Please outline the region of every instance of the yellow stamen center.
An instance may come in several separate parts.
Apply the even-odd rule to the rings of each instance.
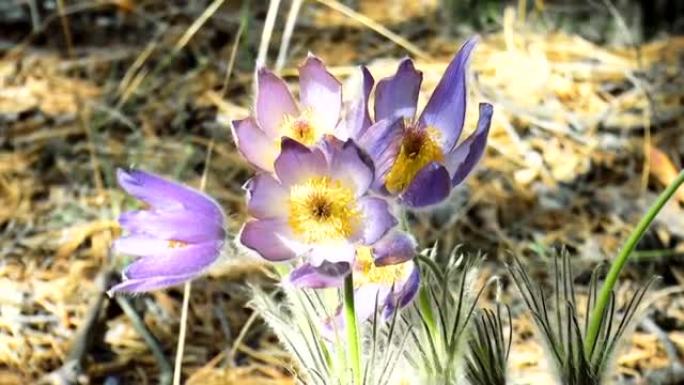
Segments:
[[[314,114],[311,110],[305,110],[297,117],[286,115],[284,116],[280,124],[279,131],[281,135],[289,137],[305,145],[310,146],[319,141],[326,132]]]
[[[288,223],[294,234],[301,241],[308,244],[314,244],[345,239],[352,235],[357,228],[361,218],[361,213],[357,206],[354,191],[337,180],[324,176],[322,177],[313,177],[302,183],[291,187],[289,197],[289,208]]]
[[[428,127],[420,131],[414,126],[409,123],[405,123],[406,127],[403,136],[400,149],[397,157],[386,177],[385,182],[387,188],[389,192],[394,194],[403,192],[408,186],[420,170],[428,164],[434,161],[443,162],[444,156],[439,141],[440,134],[435,128]]]
[[[356,251],[356,257],[354,269],[354,282],[355,286],[361,286],[367,284],[379,284],[388,286],[405,281],[411,273],[411,268],[412,262],[406,262],[392,265],[380,266],[375,265],[371,247],[365,246],[359,246]]]

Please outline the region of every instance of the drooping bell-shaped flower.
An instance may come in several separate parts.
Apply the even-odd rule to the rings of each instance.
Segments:
[[[416,70],[411,59],[404,59],[393,76],[380,80],[375,88],[374,125],[370,121],[368,114],[358,105],[353,110],[352,119],[348,119],[348,129],[362,148],[370,155],[376,165],[376,179],[374,187],[382,193],[397,196],[402,203],[412,207],[423,207],[441,202],[448,197],[453,187],[461,183],[474,168],[484,152],[494,107],[482,102],[479,109],[480,116],[475,131],[461,143],[457,143],[463,128],[466,109],[466,65],[476,42],[474,38],[467,41],[448,66],[421,114],[416,116],[417,102],[423,73]],[[364,96],[373,80],[364,70]]]
[[[262,173],[255,176],[245,186],[247,193],[247,211],[253,218],[244,225],[240,235],[241,244],[257,252],[262,257],[271,261],[284,261],[303,256],[311,264],[318,267],[332,264],[338,267],[338,275],[345,275],[354,259],[356,245],[372,245],[398,223],[384,198],[367,196],[373,179],[373,165],[352,140],[343,142],[328,136],[319,145],[310,148],[290,138],[283,138],[280,154],[274,162],[274,174]]]
[[[321,60],[314,56],[310,55],[299,69],[300,103],[296,102],[284,81],[275,74],[264,68],[257,70],[255,116],[233,122],[233,137],[241,154],[252,164],[261,170],[269,172],[274,171],[274,163],[280,151],[281,138],[287,137],[307,146],[313,146],[326,135],[334,134],[339,122],[342,108],[342,85],[333,75],[328,72]]]
[[[371,318],[377,308],[381,315],[386,319],[391,317],[396,309],[405,307],[413,300],[419,288],[420,282],[420,273],[414,260],[416,243],[408,234],[396,231],[392,231],[371,246],[357,246],[352,270],[354,286],[354,295],[355,309],[358,320],[363,321]],[[345,278],[338,275],[334,264],[323,265],[318,267],[305,263],[293,271],[287,280],[296,287],[319,288],[342,287]],[[345,320],[339,313],[334,319],[335,324],[329,321],[326,327],[328,333],[336,327],[342,328]]]
[[[224,229],[225,217],[220,205],[206,194],[183,185],[140,170],[124,170],[118,169],[117,176],[119,184],[127,193],[144,202],[148,207],[142,210],[125,212],[119,218],[120,225],[127,234],[114,242],[114,250],[118,253],[139,257],[124,269],[122,282],[111,289],[109,293],[122,292],[144,292],[172,286],[197,277],[219,258],[226,234]]]

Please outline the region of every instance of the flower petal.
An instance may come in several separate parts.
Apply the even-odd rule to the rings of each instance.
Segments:
[[[313,266],[321,266],[326,263],[344,263],[351,264],[354,260],[356,251],[354,245],[348,242],[342,241],[338,242],[333,242],[316,245],[309,245],[305,256]]]
[[[262,219],[266,218],[283,217],[287,216],[287,203],[288,195],[287,190],[282,187],[278,181],[269,174],[257,174],[248,181],[244,187],[247,193],[247,211],[254,217]]]
[[[375,120],[379,121],[384,119],[388,119],[392,121],[398,118],[406,118],[413,119],[415,115],[418,98],[423,75],[422,72],[416,70],[410,58],[405,58],[400,63],[396,73],[392,76],[383,79],[378,82],[375,93]]]
[[[273,171],[273,165],[279,151],[277,139],[268,137],[258,126],[254,118],[250,117],[239,121],[233,121],[233,128],[232,133],[238,150],[242,155],[246,159],[255,166],[266,171]]]
[[[292,271],[288,277],[288,282],[297,287],[302,288],[322,288],[339,287],[343,285],[345,274],[339,274],[345,271],[345,266],[347,274],[349,271],[349,264],[345,263],[333,264],[327,263],[319,267],[315,267],[311,264],[305,263]]]
[[[281,152],[275,161],[275,173],[281,183],[285,188],[303,181],[313,176],[320,175],[325,175],[328,167],[326,158],[322,151],[316,148],[311,149],[300,143],[290,138],[283,138],[281,146]]]
[[[451,185],[455,186],[461,183],[472,171],[478,163],[484,153],[493,113],[493,109],[492,104],[480,103],[480,115],[478,121],[476,130],[466,139],[455,148],[452,152],[447,154],[447,160],[446,165],[451,175]]]
[[[410,260],[415,257],[417,244],[413,237],[404,232],[398,231],[392,231],[374,244],[372,248],[374,259],[374,264],[377,266],[384,266],[402,263]]]
[[[220,253],[222,242],[207,242],[205,243],[188,245],[176,247],[167,247],[154,255],[145,256],[135,261],[126,267],[123,274],[128,279],[140,279],[156,277],[187,275],[198,275],[211,264],[216,261]]]
[[[470,38],[462,47],[449,64],[442,78],[435,89],[419,119],[423,125],[435,128],[441,132],[442,147],[445,152],[450,151],[460,136],[463,126],[466,109],[466,68],[468,59],[478,40],[477,38]]]
[[[291,236],[287,223],[285,219],[261,219],[249,221],[244,225],[240,234],[240,243],[246,247],[257,252],[262,257],[270,261],[285,261],[297,257],[297,254],[288,247],[284,240]]]
[[[361,66],[362,79],[361,84],[360,91],[356,97],[351,101],[344,119],[344,125],[346,132],[346,136],[355,140],[365,133],[367,129],[372,123],[369,112],[368,103],[374,82],[374,79],[369,71],[365,66]]]
[[[382,313],[391,291],[391,288],[381,285],[370,284],[362,286],[355,290],[354,294],[355,310],[357,321],[361,323],[371,318],[375,313],[376,307]],[[345,319],[341,307],[331,319],[326,320],[321,331],[324,338],[333,342],[337,336],[342,339],[346,338],[345,331]]]
[[[387,300],[383,314],[385,319],[390,319],[393,315],[394,312],[397,307],[402,308],[408,305],[415,298],[420,286],[420,272],[416,264],[412,261],[405,262],[413,264],[412,270],[407,279],[400,284],[395,286],[394,292],[387,296]]]
[[[420,170],[400,197],[401,201],[411,207],[423,207],[439,203],[450,195],[451,187],[451,183],[449,174],[445,167],[436,162],[431,162]]]
[[[256,113],[256,117],[259,124],[267,136],[277,141],[280,137],[279,127],[282,122],[285,115],[289,115],[295,117],[299,115],[299,111],[286,83],[280,78],[270,71],[264,68],[260,68],[257,72]]]
[[[323,131],[330,133],[334,130],[340,118],[342,103],[342,87],[340,83],[333,75],[329,73],[320,59],[314,56],[310,55],[299,69],[300,95],[300,99],[303,106],[311,109],[317,118],[324,126]]]
[[[110,296],[117,293],[142,293],[171,287],[190,280],[194,278],[194,275],[182,275],[178,276],[168,276],[154,277],[142,279],[127,279],[111,288],[107,292]]]
[[[375,168],[375,180],[372,188],[376,189],[382,184],[387,174],[391,168],[399,152],[402,136],[402,122],[400,119],[394,120],[385,119],[377,122],[368,128],[358,140],[359,146],[366,151],[373,161]]]
[[[119,185],[129,194],[149,204],[153,209],[166,210],[172,210],[185,209],[199,213],[216,224],[222,226],[224,219],[223,211],[216,201],[207,195],[199,191],[150,173],[134,169],[129,170],[117,169],[117,177]]]
[[[132,234],[144,234],[154,238],[166,240],[173,240],[190,243],[199,243],[209,241],[222,241],[225,236],[225,230],[202,215],[186,210],[163,211],[145,210],[131,211],[121,214],[118,220],[121,227]]]
[[[398,223],[397,219],[391,214],[388,202],[384,199],[376,197],[365,197],[358,200],[358,205],[363,214],[363,227],[361,230],[361,242],[366,245],[373,244],[386,234],[388,231]]]
[[[368,284],[370,285],[364,285],[355,290],[354,295],[356,312],[358,321],[361,322],[367,320],[373,316],[375,312],[376,306],[382,309],[392,288],[381,285]]]
[[[350,139],[341,146],[326,146],[330,152],[330,164],[329,175],[334,179],[340,180],[353,187],[357,197],[366,193],[374,179],[373,161],[358,147],[354,141]]]

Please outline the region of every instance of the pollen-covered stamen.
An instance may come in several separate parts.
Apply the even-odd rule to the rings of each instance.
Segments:
[[[289,202],[288,223],[294,234],[301,242],[312,244],[345,239],[351,236],[357,229],[361,219],[361,213],[357,207],[353,189],[338,181],[325,176],[320,177],[312,177],[303,183],[290,187]]]
[[[315,144],[326,133],[317,120],[315,114],[309,110],[304,110],[300,115],[295,117],[290,115],[285,115],[282,120],[279,130],[282,136],[286,136],[308,146]]]
[[[432,127],[421,128],[410,122],[404,121],[404,130],[399,152],[395,160],[386,177],[385,182],[386,187],[389,192],[395,194],[403,192],[420,170],[433,161],[441,162],[445,159],[439,140],[440,133]]]
[[[359,286],[370,284],[378,284],[390,286],[406,281],[411,273],[412,261],[405,262],[397,264],[384,266],[376,266],[374,260],[371,247],[367,246],[359,246],[356,251],[356,257],[354,265],[354,285]]]

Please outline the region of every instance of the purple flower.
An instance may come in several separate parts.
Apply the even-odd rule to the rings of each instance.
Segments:
[[[464,45],[449,65],[420,116],[416,117],[416,108],[422,75],[408,58],[401,62],[395,75],[379,81],[375,88],[375,124],[371,124],[368,112],[361,105],[368,97],[373,81],[368,72],[364,69],[363,96],[357,104],[352,107],[347,129],[375,162],[376,169],[376,180],[373,187],[384,193],[399,197],[401,202],[411,207],[422,207],[438,203],[447,198],[453,187],[461,183],[474,168],[484,152],[493,110],[491,104],[481,103],[479,120],[475,132],[457,145],[464,124],[466,105],[466,64],[477,40],[471,38]]]
[[[361,321],[369,319],[374,313],[377,305],[378,309],[385,319],[390,318],[396,309],[404,307],[412,301],[418,290],[420,282],[420,274],[416,265],[412,260],[415,255],[415,242],[409,235],[396,231],[392,231],[373,245],[357,247],[352,271],[355,290],[354,295],[357,318]],[[322,265],[318,267],[305,263],[293,271],[288,281],[296,287],[318,288],[339,287],[343,285],[344,277],[337,274],[336,265],[331,263]],[[341,313],[334,317],[334,322],[328,322],[326,333],[330,332],[334,327],[342,328],[344,320]]]
[[[311,264],[318,267],[332,264],[341,267],[339,274],[346,274],[354,257],[356,244],[368,245],[374,243],[397,223],[384,199],[366,195],[373,180],[373,165],[352,141],[342,142],[332,137],[328,137],[317,146],[310,148],[292,139],[282,138],[282,151],[274,163],[274,175],[267,173],[258,174],[246,183],[248,213],[255,218],[244,224],[240,237],[241,243],[271,261],[286,261],[301,256],[306,257]]]
[[[147,172],[136,170],[126,171],[119,169],[117,173],[118,182],[125,191],[145,203],[149,208],[142,210],[125,212],[119,218],[120,225],[129,234],[115,241],[114,246],[115,252],[141,257],[126,267],[123,272],[123,282],[113,287],[109,292],[143,292],[168,287],[194,278],[200,274],[218,258],[226,235],[224,228],[225,217],[221,208],[212,198],[198,191]]]
[[[310,55],[299,69],[300,106],[298,106],[284,81],[263,67],[257,71],[257,87],[255,109],[256,116],[233,122],[233,136],[240,152],[250,163],[264,171],[273,172],[274,162],[280,151],[281,137],[288,137],[308,146],[314,145],[325,135],[334,133],[339,122],[342,105],[342,92],[340,82],[328,72],[320,59]]]

